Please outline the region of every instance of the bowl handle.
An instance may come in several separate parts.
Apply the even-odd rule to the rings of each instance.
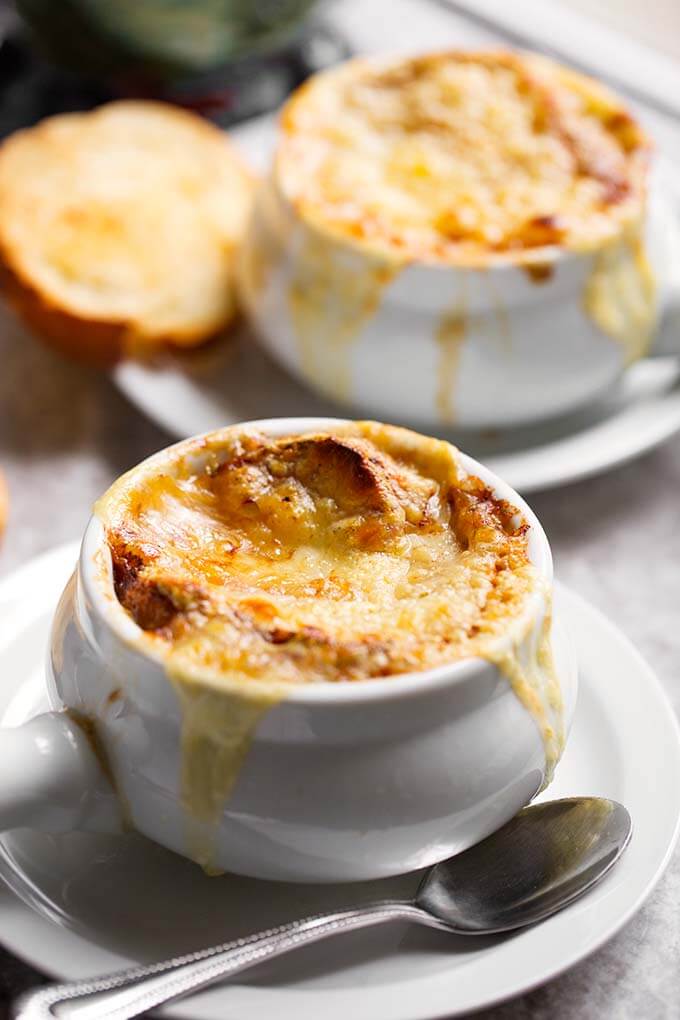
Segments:
[[[53,833],[81,830],[104,832],[122,832],[121,812],[118,800],[86,732],[66,713],[53,712],[38,716],[22,726],[0,728],[0,832],[22,827]]]

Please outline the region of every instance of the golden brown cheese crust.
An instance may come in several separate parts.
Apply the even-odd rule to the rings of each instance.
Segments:
[[[124,607],[164,652],[174,673],[194,668],[234,679],[263,679],[289,683],[354,680],[420,670],[482,653],[522,612],[537,580],[528,556],[527,526],[513,507],[496,499],[480,480],[460,472],[454,447],[405,430],[371,423],[355,423],[333,432],[269,438],[254,432],[227,430],[199,473],[181,465],[174,471],[159,471],[99,504],[112,556],[116,594]]]
[[[501,52],[448,52],[388,62],[357,60],[313,78],[299,90],[284,109],[276,169],[283,192],[307,221],[361,245],[399,257],[472,264],[499,258],[522,260],[522,255],[546,247],[591,248],[616,235],[622,224],[640,217],[645,194],[649,141],[617,97],[596,82],[536,55]]]

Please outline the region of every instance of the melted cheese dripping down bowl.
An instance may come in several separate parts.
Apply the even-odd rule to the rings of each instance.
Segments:
[[[668,196],[648,174],[650,142],[618,97],[596,82],[535,54],[460,51],[394,59],[357,59],[313,77],[290,99],[282,114],[277,152],[269,178],[260,186],[237,268],[241,298],[258,338],[276,360],[309,386],[341,404],[383,419],[465,428],[514,426],[570,412],[591,403],[618,379],[626,367],[647,354],[680,353],[680,331],[673,319],[680,305],[680,282],[672,268],[679,255],[678,233]]]
[[[473,844],[514,816],[552,777],[573,714],[577,682],[575,665],[560,621],[552,618],[552,565],[549,544],[538,520],[520,497],[486,469],[447,444],[374,423],[350,423],[334,419],[277,419],[237,426],[180,443],[150,458],[118,481],[100,503],[85,532],[78,568],[63,595],[52,629],[50,694],[55,710],[67,708],[74,719],[87,721],[128,823],[146,836],[214,871],[226,870],[261,878],[315,882],[371,879],[425,867]],[[234,435],[296,438],[314,435],[386,437],[390,450],[421,449],[419,464],[446,464],[462,487],[467,484],[504,511],[507,531],[525,544],[527,588],[516,610],[484,646],[484,657],[472,656],[418,671],[379,676],[377,667],[364,679],[288,683],[273,675],[246,680],[235,672],[220,674],[210,657],[176,656],[174,642],[143,629],[116,595],[109,534],[112,520],[125,528],[142,492],[149,521],[154,521],[154,480],[181,488],[197,478],[215,478]],[[379,490],[408,502],[413,492],[406,467],[401,490],[393,479]],[[94,820],[82,809],[76,824],[86,829]],[[169,522],[157,516],[157,535],[165,534]]]

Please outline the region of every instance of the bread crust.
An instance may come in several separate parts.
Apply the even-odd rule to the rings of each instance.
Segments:
[[[124,337],[127,325],[120,322],[98,322],[75,315],[66,309],[60,308],[45,295],[23,280],[11,265],[11,259],[4,246],[0,245],[0,287],[8,303],[36,335],[64,354],[77,360],[106,367],[113,364],[121,358],[125,349]]]

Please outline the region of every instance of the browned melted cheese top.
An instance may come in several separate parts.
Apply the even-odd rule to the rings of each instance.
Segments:
[[[98,508],[107,530],[118,599],[151,640],[167,651],[174,674],[198,671],[233,681],[266,680],[283,684],[322,681],[354,681],[427,668],[482,654],[522,611],[537,579],[528,556],[527,526],[513,507],[495,498],[480,480],[462,473],[453,446],[401,429],[370,423],[356,423],[330,432],[270,438],[251,430],[227,429],[212,438],[201,470],[190,469],[188,456],[129,483],[123,478]]]
[[[617,235],[621,225],[639,218],[643,201],[649,142],[617,97],[596,82],[536,55],[495,52],[450,52],[386,62],[358,59],[309,80],[285,107],[276,170],[283,192],[305,219],[359,244],[405,260],[416,258],[470,265],[498,256],[506,259],[549,246],[590,249]]]

